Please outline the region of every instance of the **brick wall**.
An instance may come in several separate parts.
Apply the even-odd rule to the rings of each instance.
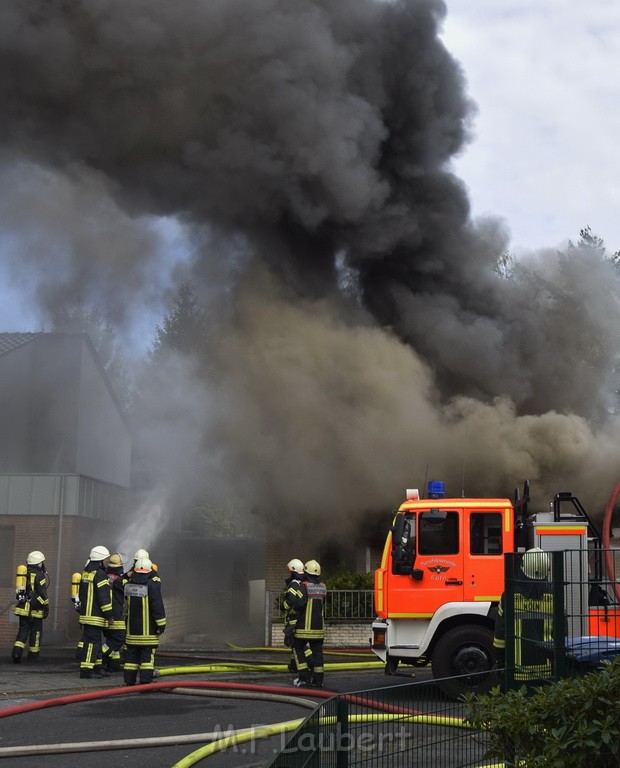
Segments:
[[[265,590],[283,590],[288,573],[286,569],[286,564],[294,557],[302,557],[298,554],[291,554],[292,549],[290,545],[276,542],[266,542],[265,547]]]
[[[194,619],[195,608],[187,598],[177,596],[167,597],[164,594],[164,602],[166,613],[167,623],[166,630],[160,641],[161,646],[172,645],[183,641],[184,636],[189,634],[195,631],[195,617]]]
[[[326,626],[325,646],[332,648],[368,648],[371,635],[370,622],[358,623],[344,623],[331,623]],[[275,647],[283,647],[283,624],[273,623],[271,629],[271,645]]]
[[[0,516],[0,525],[15,527],[15,541],[12,562],[12,585],[0,589],[0,653],[4,655],[10,653],[17,631],[17,620],[12,611],[15,596],[14,575],[18,564],[25,564],[28,553],[37,549],[44,553],[49,582],[50,613],[43,626],[43,643],[60,643],[77,641],[80,635],[79,623],[70,599],[71,573],[81,572],[92,547],[99,544],[110,546],[109,542],[114,539],[112,527],[99,521],[80,517],[66,516],[61,519],[52,515]]]

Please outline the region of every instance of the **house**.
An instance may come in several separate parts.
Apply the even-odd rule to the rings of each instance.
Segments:
[[[108,542],[111,531],[125,516],[131,504],[130,482],[131,440],[128,424],[94,348],[86,334],[50,333],[0,333],[0,415],[3,427],[0,445],[0,641],[0,650],[11,648],[16,630],[16,620],[13,615],[15,571],[32,549],[44,551],[49,576],[51,610],[44,629],[47,638],[62,639],[78,633],[76,617],[69,599],[71,573],[81,568],[92,546]]]
[[[94,347],[86,333],[0,333],[0,417],[3,428],[0,444],[0,652],[9,653],[18,627],[12,610],[15,600],[15,571],[33,549],[44,551],[50,586],[50,616],[44,621],[44,642],[71,643],[80,637],[79,623],[70,599],[71,574],[81,570],[92,546],[101,544],[113,551],[137,526],[142,537],[149,526],[139,490],[132,488],[132,443],[129,425]],[[137,546],[148,546],[159,568],[169,622],[164,643],[180,641],[187,635],[204,633],[218,643],[225,627],[246,625],[257,601],[251,601],[253,587],[262,585],[262,547],[254,540],[222,541],[185,535],[181,520],[173,518],[155,540],[141,539]],[[262,616],[255,618],[262,628]]]

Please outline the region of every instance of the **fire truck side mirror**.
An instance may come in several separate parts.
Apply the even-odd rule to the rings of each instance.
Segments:
[[[406,576],[411,575],[415,560],[415,539],[412,535],[411,524],[404,516],[399,514],[392,529],[393,545],[391,553],[392,557],[392,573],[396,575],[402,575]]]
[[[391,529],[392,533],[392,538],[394,545],[396,545],[402,542],[403,535],[405,531],[405,527],[406,521],[404,515],[398,513],[395,518]]]

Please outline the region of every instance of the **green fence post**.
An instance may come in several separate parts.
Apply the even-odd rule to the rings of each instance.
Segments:
[[[349,712],[349,702],[339,697],[337,704],[337,724],[336,733],[337,737],[336,754],[336,768],[348,768],[349,762],[349,752],[350,748],[349,739],[349,722],[348,718]]]
[[[560,551],[551,552],[552,558],[553,604],[553,674],[556,681],[566,676],[567,663],[566,656],[566,633],[567,629],[566,622],[565,599],[564,566],[564,552]]]
[[[504,600],[505,638],[505,667],[504,674],[506,691],[515,688],[515,633],[514,610],[515,580],[515,554],[506,554],[504,561],[505,570],[504,575]]]

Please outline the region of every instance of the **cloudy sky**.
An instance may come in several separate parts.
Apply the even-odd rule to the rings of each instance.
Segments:
[[[618,72],[620,68],[620,5],[612,0],[597,0],[569,5],[561,0],[503,0],[499,4],[486,0],[448,0],[448,13],[443,41],[463,65],[470,94],[479,108],[474,128],[474,141],[457,165],[458,173],[468,183],[475,214],[493,214],[503,217],[511,230],[514,249],[554,246],[567,238],[578,239],[579,228],[588,225],[604,239],[610,251],[620,250],[620,178],[618,174],[620,124]]]

